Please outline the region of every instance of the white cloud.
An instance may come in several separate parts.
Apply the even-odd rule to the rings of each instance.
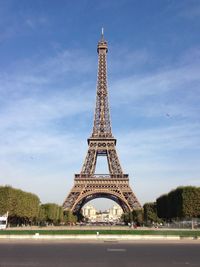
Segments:
[[[199,159],[200,147],[200,139],[199,141],[200,131],[199,124],[183,124],[185,125],[169,126],[164,126],[156,128],[133,130],[131,132],[118,134],[118,149],[121,160],[122,166],[127,173],[129,173],[130,178],[130,182],[136,194],[141,202],[153,201],[160,195],[167,192],[173,188],[182,185],[193,185],[200,186],[200,163]]]
[[[150,201],[154,201],[159,196],[181,185],[193,185],[200,186],[200,163],[199,159],[200,149],[200,143],[199,139],[200,133],[199,114],[200,110],[199,101],[199,88],[200,78],[199,74],[200,64],[198,58],[199,49],[195,48],[188,51],[181,57],[180,61],[170,66],[163,68],[163,66],[158,70],[136,75],[129,74],[122,79],[117,79],[111,85],[111,101],[114,112],[119,114],[119,116],[114,115],[113,126],[114,130],[116,126],[115,135],[118,140],[118,149],[121,162],[125,172],[129,173],[130,183],[139,200],[143,203]],[[191,53],[193,60],[189,56]]]
[[[144,151],[140,148],[138,152],[145,152],[146,147],[154,148],[155,152],[158,148],[162,150],[164,148],[169,150],[186,149],[186,148],[191,149],[200,149],[200,139],[199,141],[200,129],[199,124],[184,123],[184,124],[175,125],[171,126],[161,126],[152,128],[134,129],[133,128],[131,132],[125,133],[121,136],[127,145],[131,139],[132,140],[131,145],[138,147],[138,143],[142,149],[141,145],[145,147]]]
[[[174,119],[184,119],[184,118],[197,121],[200,110],[199,102],[200,100],[199,88],[200,78],[199,73],[200,65],[200,61],[188,62],[187,61],[185,56],[185,60],[181,60],[174,65],[162,68],[158,71],[150,72],[139,75],[129,75],[119,79],[114,80],[111,85],[111,99],[112,107],[115,112],[121,112],[121,114],[128,112],[132,118],[140,117],[147,118],[162,118],[163,121],[167,116],[171,123],[176,123]]]
[[[157,95],[163,94],[170,91],[175,90],[180,90],[182,86],[184,86],[183,90],[192,82],[199,81],[199,65],[195,66],[185,66],[174,68],[167,70],[162,70],[156,73],[151,73],[139,76],[130,76],[120,80],[112,84],[112,88],[113,93],[119,97],[122,97],[128,101],[133,98],[136,99],[146,96]]]
[[[9,184],[40,195],[42,202],[50,201],[54,201],[61,204],[68,191],[70,190],[70,186],[73,182],[73,176],[74,172],[79,172],[86,152],[87,146],[86,141],[79,137],[85,133],[77,133],[76,126],[81,127],[82,123],[80,116],[90,110],[94,104],[88,92],[91,86],[90,82],[82,81],[80,86],[81,75],[79,75],[80,81],[76,81],[72,84],[59,84],[59,88],[53,88],[55,83],[59,83],[59,79],[74,68],[78,74],[80,67],[80,73],[86,72],[87,61],[82,54],[71,51],[71,54],[65,51],[53,58],[45,60],[41,60],[42,64],[25,62],[18,63],[18,68],[9,73],[5,71],[0,74],[1,107],[0,128],[1,137],[0,142],[0,184]],[[60,194],[55,195],[55,187],[58,186]],[[59,66],[61,66],[61,73],[59,73]]]
[[[145,48],[132,51],[132,47],[131,49],[117,45],[112,46],[110,47],[112,55],[111,53],[110,57],[108,54],[108,69],[111,74],[115,74],[120,75],[123,73],[124,75],[132,69],[132,70],[137,71],[139,67],[139,69],[143,68],[147,64],[152,64],[152,60],[153,62],[155,60],[154,56],[150,53]]]
[[[190,1],[191,2],[186,1],[186,2],[181,3],[181,5],[179,9],[178,15],[181,17],[188,19],[192,19],[192,20],[200,17],[200,5],[198,1],[192,1],[194,2]]]
[[[46,18],[48,17],[40,16],[35,17],[31,16],[30,18],[30,16],[25,19],[25,24],[33,30],[37,29],[38,28],[44,27],[45,26],[49,26],[49,20]]]

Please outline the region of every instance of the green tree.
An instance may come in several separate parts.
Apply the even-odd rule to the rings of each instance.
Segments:
[[[159,217],[165,219],[178,219],[191,218],[195,218],[200,217],[200,188],[198,187],[191,186],[188,186],[184,187],[179,187],[174,190],[170,191],[169,193],[158,198],[156,202],[157,202],[157,212]]]
[[[38,197],[34,194],[25,192],[19,189],[15,189],[9,186],[4,186],[6,187],[0,187],[0,214],[4,214],[7,210],[9,213],[9,222],[12,224],[20,224],[18,225],[29,223],[29,224],[34,222],[37,218],[39,210],[39,205],[40,201]]]
[[[77,216],[73,214],[71,210],[67,210],[65,211],[64,212],[64,220],[65,224],[73,224],[77,222]]]
[[[138,225],[141,225],[143,222],[143,210],[141,209],[137,209],[130,212],[126,213],[124,213],[122,214],[121,219],[125,224],[134,223]]]
[[[143,209],[136,209],[131,212],[132,214],[132,220],[135,224],[139,226],[143,223],[144,219],[144,216]]]
[[[126,224],[130,223],[131,222],[130,213],[123,213],[121,217],[121,220]]]
[[[157,208],[157,214],[159,218],[167,219],[169,218],[168,205],[168,195],[166,194],[164,195],[163,195],[158,198],[157,198],[156,202]]]
[[[39,221],[44,223],[45,222],[51,224],[59,224],[62,220],[63,222],[63,212],[62,207],[54,203],[45,203],[47,204],[43,204],[40,206],[39,217],[38,216]]]
[[[153,202],[149,203],[145,203],[143,207],[144,211],[144,219],[146,223],[148,223],[157,222],[158,220],[157,211],[157,207],[156,202]]]

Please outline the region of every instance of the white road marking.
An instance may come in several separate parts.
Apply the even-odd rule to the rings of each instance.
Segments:
[[[25,263],[16,263],[2,262],[4,263],[0,263],[0,267],[8,267],[6,266],[10,267],[12,266],[16,267],[20,266],[19,267],[25,266],[32,267],[47,266],[47,265],[42,264],[38,263],[26,262],[28,263],[23,262]]]
[[[127,249],[119,248],[108,248],[107,251],[110,252],[125,252],[126,250]]]

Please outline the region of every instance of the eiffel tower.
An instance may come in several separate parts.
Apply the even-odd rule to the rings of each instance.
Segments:
[[[98,78],[97,83],[96,106],[95,110],[93,131],[91,136],[88,140],[88,151],[80,174],[75,174],[74,181],[74,185],[63,204],[63,210],[70,210],[74,213],[79,213],[81,209],[87,202],[96,198],[107,198],[116,202],[120,205],[124,212],[128,212],[134,209],[140,209],[141,206],[129,185],[129,175],[123,173],[116,150],[116,139],[113,137],[111,129],[111,124],[108,99],[107,78],[107,56],[108,48],[107,43],[104,37],[103,29],[102,28],[101,38],[97,45],[98,59]],[[109,170],[109,174],[95,174],[96,163],[98,156],[106,156]]]

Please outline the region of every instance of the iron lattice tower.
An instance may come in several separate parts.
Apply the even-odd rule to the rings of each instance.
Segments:
[[[107,56],[108,48],[107,43],[104,38],[103,29],[102,30],[102,34],[97,46],[98,58],[98,76],[97,83],[96,106],[95,110],[93,131],[91,136],[88,140],[88,151],[80,174],[75,174],[74,185],[63,204],[64,211],[69,209],[75,213],[79,212],[82,207],[89,201],[96,198],[101,198],[103,197],[111,199],[118,203],[122,208],[124,212],[128,212],[134,209],[140,209],[141,206],[129,185],[129,179],[128,174],[124,174],[122,170],[116,150],[116,139],[113,137],[111,129],[111,124],[108,99],[107,76]],[[106,156],[109,170],[109,174],[95,174],[96,163],[98,156]]]

